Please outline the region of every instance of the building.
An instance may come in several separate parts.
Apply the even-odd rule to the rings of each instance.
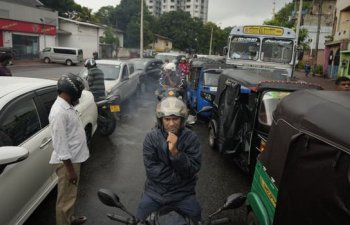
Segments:
[[[162,13],[174,11],[178,10],[182,10],[186,12],[189,12],[192,17],[196,17],[201,19],[203,22],[207,22],[208,16],[208,8],[209,0],[145,0],[146,6],[147,4],[148,9],[154,16],[158,16],[162,14]]]
[[[119,30],[114,31],[115,35],[119,40],[119,46],[108,45],[101,43],[101,37],[104,37],[104,32],[106,31],[107,27],[95,24],[84,22],[77,21],[61,17],[59,17],[59,29],[57,42],[57,46],[74,47],[83,49],[84,54],[84,58],[92,57],[94,52],[98,52],[100,57],[107,58],[111,58],[113,55],[113,51],[116,51],[116,47],[123,47],[123,33]]]
[[[311,62],[317,65],[324,65],[324,56],[325,42],[329,37],[332,33],[332,29],[334,20],[336,0],[322,0],[318,1],[313,1],[312,8],[309,13],[304,16],[302,28],[308,29],[308,41],[310,49],[309,54],[304,54],[304,60]],[[318,45],[316,48],[317,38],[318,40]],[[318,31],[318,23],[320,22],[319,27]]]
[[[157,52],[167,52],[171,50],[172,50],[172,40],[166,37],[156,34],[154,34],[154,42],[151,44],[150,45],[151,48]]]
[[[336,12],[334,17],[334,21],[332,34],[330,40],[326,42],[325,57],[325,62],[324,67],[326,72],[328,76],[334,78],[338,76],[350,76],[350,13],[350,4],[349,0],[337,0],[336,7]]]
[[[44,7],[44,5],[38,1],[34,0],[0,0],[0,47],[12,47],[16,54],[16,59],[39,58],[39,51],[48,46],[54,46],[56,42],[58,17],[58,12]]]

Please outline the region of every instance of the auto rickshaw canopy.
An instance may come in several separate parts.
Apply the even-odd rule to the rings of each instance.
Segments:
[[[350,123],[350,92],[305,90],[301,90],[283,98],[275,110],[267,144],[265,151],[260,154],[258,158],[275,184],[278,188],[278,193],[274,225],[317,224],[323,225],[336,224],[349,224],[350,218],[350,137],[349,133]]]

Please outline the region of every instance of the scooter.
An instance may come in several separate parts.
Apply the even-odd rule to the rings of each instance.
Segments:
[[[126,213],[130,217],[126,217],[115,214],[107,214],[107,217],[114,221],[117,221],[124,224],[129,225],[137,225],[141,224],[154,225],[190,225],[195,224],[189,217],[184,214],[178,209],[174,208],[164,207],[151,214],[146,220],[142,222],[136,219],[136,217],[126,209],[126,208],[121,202],[118,195],[114,193],[108,189],[100,189],[97,193],[99,200],[105,205],[119,209]],[[200,225],[205,225],[226,224],[230,223],[230,219],[225,217],[226,218],[213,219],[213,217],[226,210],[239,208],[241,206],[245,203],[246,197],[241,193],[236,193],[227,197],[225,204],[220,208],[213,213],[209,215],[206,219],[201,222],[200,221]]]
[[[120,96],[115,95],[111,95],[106,97],[100,101],[96,102],[98,110],[98,119],[97,117],[98,130],[103,136],[107,136],[111,135],[114,131],[116,127],[117,122],[116,117],[116,113],[120,112],[119,97]]]

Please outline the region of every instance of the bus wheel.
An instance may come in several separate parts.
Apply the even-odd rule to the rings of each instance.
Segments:
[[[255,215],[253,212],[254,211],[250,211],[247,217],[247,225],[259,225],[259,224]]]
[[[66,64],[67,66],[71,66],[73,64],[72,61],[68,59],[67,61],[66,59]]]

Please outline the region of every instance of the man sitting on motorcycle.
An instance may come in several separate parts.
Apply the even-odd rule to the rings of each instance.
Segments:
[[[196,224],[201,221],[201,208],[197,200],[195,190],[197,179],[197,175],[201,166],[201,152],[199,139],[193,131],[185,127],[188,114],[188,110],[184,102],[175,97],[166,97],[157,106],[156,110],[157,122],[157,127],[146,135],[143,145],[143,154],[146,173],[146,178],[145,189],[141,200],[139,204],[136,217],[143,222],[151,213],[156,211],[165,206],[175,207],[191,218]]]
[[[96,61],[93,59],[87,59],[84,64],[84,65],[88,70],[88,82],[89,88],[93,95],[95,100],[96,101],[100,100],[105,97],[105,92],[104,77],[104,73],[98,68],[97,67]]]
[[[182,97],[182,99],[185,99],[185,90],[184,92],[185,86],[185,82],[184,78],[181,73],[181,71],[176,69],[176,65],[173,63],[169,63],[164,66],[164,72],[162,73],[159,81],[161,86],[161,90],[156,91],[159,92],[156,94],[163,96],[164,92],[170,89],[177,89],[177,90]]]

